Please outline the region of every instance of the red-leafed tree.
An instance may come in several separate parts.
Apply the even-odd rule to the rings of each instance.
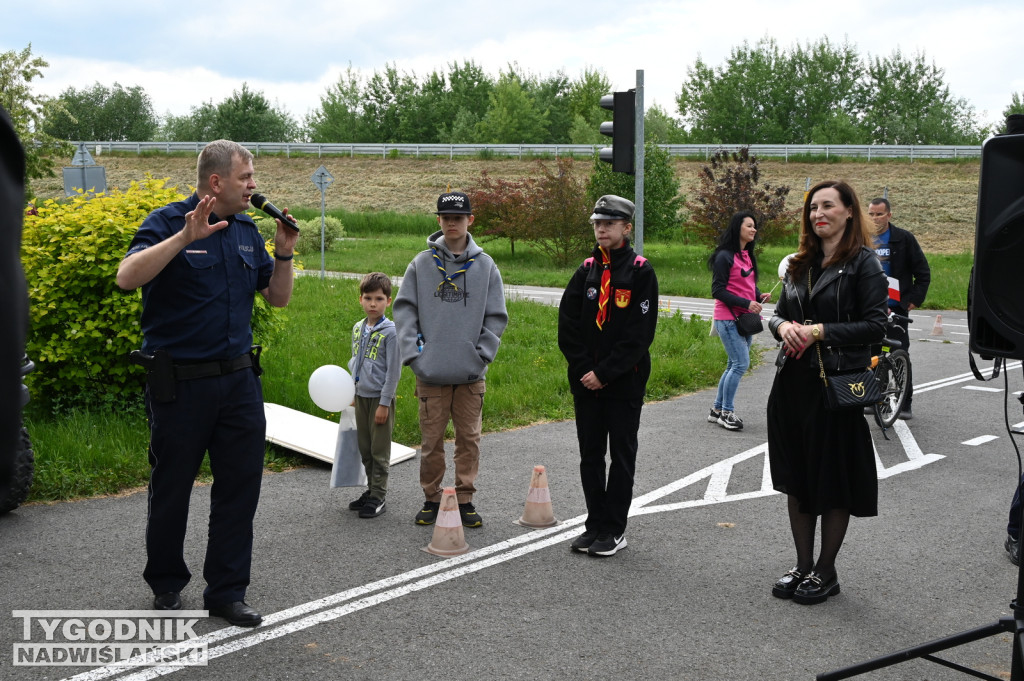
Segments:
[[[474,234],[507,238],[514,245],[516,240],[527,241],[549,256],[558,266],[563,266],[586,254],[593,242],[593,234],[588,225],[589,208],[585,183],[575,175],[572,159],[558,159],[554,170],[538,160],[539,177],[529,177],[518,180],[493,179],[484,170],[477,185],[467,190],[475,215]]]
[[[757,215],[759,247],[779,241],[794,232],[796,215],[784,207],[790,188],[784,185],[774,186],[767,182],[761,182],[758,159],[745,147],[735,152],[719,151],[711,157],[710,162],[701,169],[699,176],[700,184],[687,206],[690,212],[690,232],[702,243],[713,249],[735,212],[748,210]]]

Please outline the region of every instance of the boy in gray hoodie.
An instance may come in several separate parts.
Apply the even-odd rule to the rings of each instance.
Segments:
[[[368,489],[356,500],[349,504],[349,510],[358,511],[360,518],[373,518],[384,513],[390,461],[392,435],[395,417],[395,398],[401,370],[400,357],[395,341],[396,335],[395,323],[385,316],[387,306],[391,304],[392,287],[390,278],[385,273],[373,272],[364,276],[360,283],[360,303],[366,316],[354,325],[351,339],[352,357],[348,365],[356,388],[355,407],[358,445],[368,481]]]
[[[474,220],[467,194],[449,191],[438,198],[436,215],[440,229],[427,238],[427,247],[410,262],[393,306],[402,364],[409,365],[416,377],[416,392],[419,402],[419,423],[422,437],[420,479],[426,502],[415,518],[417,524],[432,525],[437,517],[442,490],[441,485],[446,470],[444,436],[449,419],[455,430],[455,485],[463,526],[480,527],[483,523],[472,502],[479,465],[479,447],[486,369],[494,359],[508,320],[501,276],[492,259],[477,245],[468,231]]]

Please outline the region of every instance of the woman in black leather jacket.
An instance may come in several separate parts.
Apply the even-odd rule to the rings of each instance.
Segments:
[[[769,457],[774,489],[788,495],[788,512],[797,554],[797,564],[773,585],[772,594],[806,604],[819,603],[840,591],[835,562],[851,516],[877,516],[877,478],[872,442],[862,409],[826,410],[818,356],[827,372],[864,368],[870,364],[870,346],[883,338],[888,294],[886,277],[871,244],[870,232],[854,190],[843,181],[828,181],[811,188],[804,203],[800,249],[791,259],[780,298],[768,328],[783,345],[777,362],[779,366],[767,406]],[[815,524],[821,515],[821,551],[814,562]]]

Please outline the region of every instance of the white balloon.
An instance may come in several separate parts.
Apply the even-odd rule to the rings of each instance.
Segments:
[[[791,258],[797,254],[793,253],[784,257],[781,261],[778,267],[778,276],[780,280],[784,279],[789,267]]]
[[[315,404],[322,409],[329,412],[338,412],[352,404],[355,394],[355,387],[351,375],[342,367],[335,365],[324,365],[315,370],[311,375],[308,384],[309,394]]]

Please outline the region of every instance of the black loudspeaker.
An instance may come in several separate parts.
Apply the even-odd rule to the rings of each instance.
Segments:
[[[969,300],[970,349],[984,357],[1024,359],[1024,131],[1019,122],[1008,120],[1008,134],[987,139],[982,148],[973,272]]]

